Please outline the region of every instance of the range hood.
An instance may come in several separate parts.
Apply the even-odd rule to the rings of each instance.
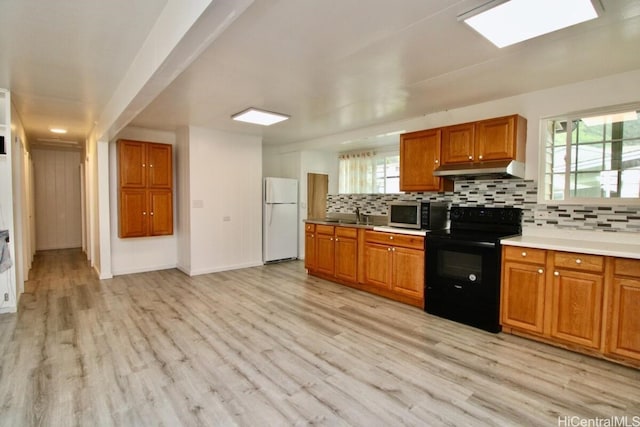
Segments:
[[[434,170],[433,175],[436,176],[454,180],[491,179],[514,178],[525,178],[525,163],[512,160],[501,160],[499,161],[490,161],[474,163],[446,165],[441,166]]]

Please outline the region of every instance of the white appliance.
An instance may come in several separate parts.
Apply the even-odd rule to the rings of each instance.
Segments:
[[[298,254],[298,181],[293,179],[268,177],[264,179],[263,194],[263,259],[264,263],[289,259],[296,259]]]

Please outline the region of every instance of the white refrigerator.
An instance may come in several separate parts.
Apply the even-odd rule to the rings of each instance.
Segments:
[[[263,192],[263,259],[264,263],[297,258],[298,252],[298,182],[294,179],[268,177],[264,179]]]

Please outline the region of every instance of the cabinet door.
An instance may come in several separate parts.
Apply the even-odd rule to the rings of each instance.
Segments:
[[[396,292],[409,296],[422,299],[424,296],[424,268],[425,258],[424,251],[397,247],[393,247],[391,252],[392,254],[392,277],[391,279],[392,289]]]
[[[365,260],[364,270],[365,283],[371,285],[387,289],[391,289],[391,247],[377,244],[366,243],[364,252]]]
[[[625,278],[615,277],[613,283],[613,298],[610,316],[611,327],[608,338],[608,352],[622,356],[640,360],[640,279],[636,278]]]
[[[545,270],[543,265],[528,264],[511,262],[505,262],[503,266],[503,275],[501,289],[501,325],[513,327],[537,333],[542,334],[544,326],[545,280]]]
[[[405,191],[441,191],[442,180],[438,177],[433,176],[433,170],[440,165],[440,153],[441,133],[440,129],[430,130],[410,133],[401,135],[400,144],[400,190]]]
[[[121,238],[130,237],[139,237],[146,236],[148,232],[147,197],[146,190],[136,189],[122,189],[120,193],[120,226],[119,235]]]
[[[357,281],[357,239],[344,237],[335,237],[335,277],[348,281],[355,282]]]
[[[442,164],[468,163],[475,160],[474,155],[475,125],[471,123],[464,124],[446,127],[443,132],[442,143]]]
[[[317,271],[329,275],[334,275],[335,271],[335,246],[333,234],[329,235],[316,233],[317,266],[316,267]]]
[[[551,336],[569,342],[596,349],[600,348],[600,342],[602,319],[603,275],[556,269],[554,273],[551,316]]]
[[[158,144],[150,143],[148,146],[147,158],[148,156],[148,188],[172,188],[172,146],[167,144]]]
[[[314,271],[317,266],[316,245],[315,232],[305,232],[305,268],[310,271]]]
[[[476,142],[478,161],[494,160],[511,159],[515,159],[516,137],[515,127],[516,123],[515,116],[504,117],[480,121],[476,125]]]
[[[173,234],[172,198],[172,194],[171,190],[149,190],[149,223],[150,225],[149,234],[153,236],[164,235],[169,235]]]
[[[147,166],[146,143],[137,141],[120,140],[118,144],[119,173],[120,187],[137,188],[145,188],[147,184]]]

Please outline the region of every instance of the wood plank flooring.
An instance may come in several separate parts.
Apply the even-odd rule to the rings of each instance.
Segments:
[[[191,277],[174,270],[128,275],[102,281],[96,280],[79,250],[39,252],[17,314],[0,315],[0,426],[108,426],[112,425],[215,426],[395,426],[558,425],[558,417],[603,418],[640,416],[640,371],[504,334],[494,335],[428,315],[421,310],[305,275],[301,261]]]

